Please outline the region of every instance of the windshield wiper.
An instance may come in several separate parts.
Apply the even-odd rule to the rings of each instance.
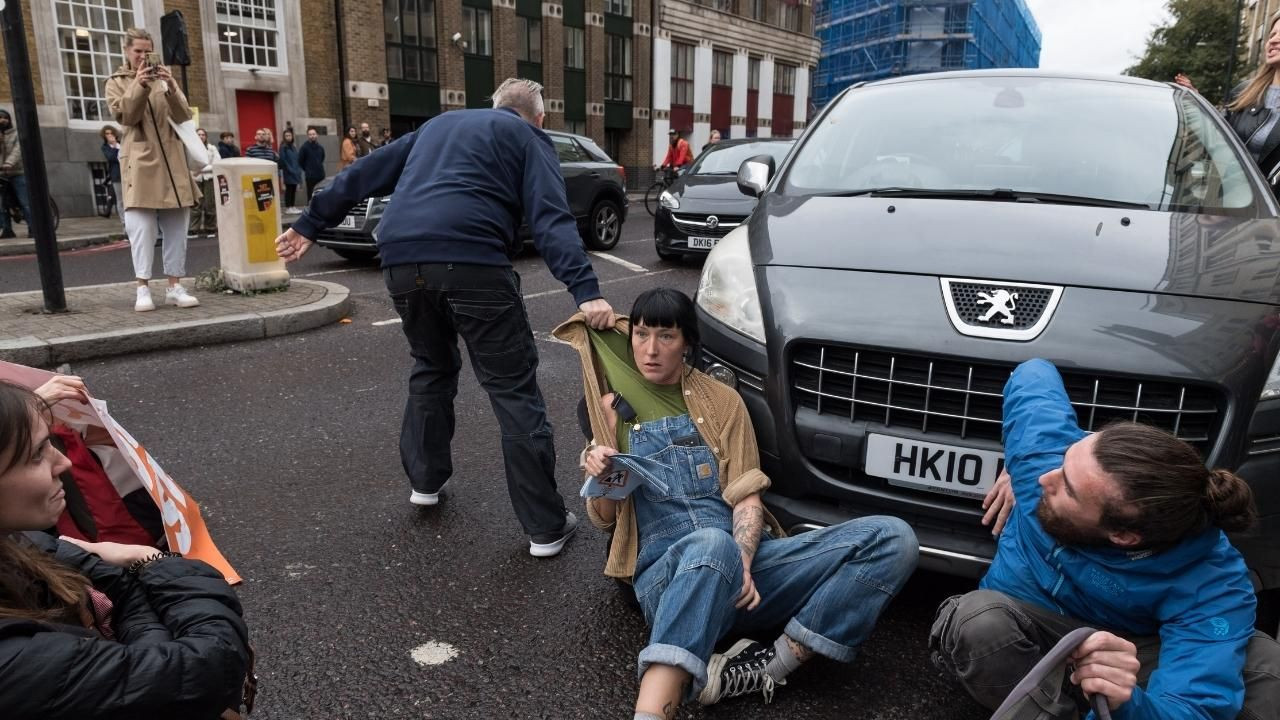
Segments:
[[[884,187],[833,193],[821,193],[820,195],[830,197],[891,197],[937,199],[960,199],[1003,200],[1015,202],[1077,205],[1129,209],[1152,209],[1149,204],[1102,198],[1018,190],[1005,188],[983,189],[939,189],[892,187]]]

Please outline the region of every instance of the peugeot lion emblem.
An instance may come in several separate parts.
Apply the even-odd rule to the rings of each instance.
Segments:
[[[705,223],[707,230],[713,230],[717,228],[719,223],[719,220],[717,216],[712,215],[707,218]]]
[[[981,338],[1018,341],[1028,341],[1037,338],[1050,322],[1062,296],[1063,286],[996,280],[940,277],[943,304],[952,325],[959,334]]]
[[[1014,312],[1016,308],[1015,301],[1018,297],[1018,293],[1009,291],[1005,289],[998,289],[993,292],[979,292],[977,302],[979,306],[988,305],[987,311],[977,319],[981,322],[991,322],[996,315],[1002,316],[999,321],[1002,325],[1014,325]]]

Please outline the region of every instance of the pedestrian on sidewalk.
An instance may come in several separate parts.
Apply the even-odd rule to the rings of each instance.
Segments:
[[[279,155],[272,147],[270,130],[263,128],[259,128],[255,134],[255,144],[249,147],[245,151],[245,156],[251,158],[267,160],[274,163],[279,163]]]
[[[307,128],[307,140],[299,151],[299,163],[305,176],[306,186],[306,199],[309,203],[316,187],[325,177],[324,163],[325,159],[325,151],[318,141],[318,131],[314,128]]]
[[[364,157],[370,154],[380,146],[377,140],[373,138],[369,124],[367,123],[361,123],[359,136],[357,140],[357,157]]]
[[[295,137],[293,129],[287,129],[283,131],[279,154],[279,164],[284,186],[284,199],[285,211],[289,213],[297,213],[301,211],[296,205],[296,193],[298,185],[302,183],[302,170],[299,159],[299,151],[295,144]]]
[[[606,328],[613,323],[613,309],[603,298],[567,201],[556,152],[541,127],[545,116],[541,84],[513,77],[493,93],[493,108],[448,112],[341,172],[276,242],[277,252],[288,262],[302,257],[322,229],[334,226],[363,198],[394,194],[379,227],[378,244],[385,281],[414,359],[400,440],[401,461],[412,487],[410,503],[435,506],[453,472],[450,447],[454,429],[454,400],[461,368],[458,335],[465,341],[476,376],[488,394],[499,425],[509,493],[516,514],[530,540],[529,552],[537,558],[557,555],[577,528],[577,518],[567,511],[554,481],[555,447],[543,397],[536,380],[538,354],[516,274],[509,260],[523,247],[517,231],[525,218],[540,254],[555,277],[566,285],[591,327]]]
[[[200,170],[191,172],[193,177],[199,185],[201,197],[192,216],[189,231],[190,235],[216,234],[217,229],[216,220],[216,207],[214,203],[213,179],[214,175],[211,163],[220,158],[219,150],[208,142],[207,131],[203,128],[199,128],[196,133],[205,146],[208,159],[208,164]]]
[[[382,128],[380,132],[380,139],[378,143],[378,147],[382,147],[391,144],[394,140],[392,132],[389,128]]]
[[[148,284],[152,270],[157,233],[163,233],[163,267],[168,280],[165,303],[184,308],[198,306],[200,302],[179,283],[186,270],[187,233],[191,208],[200,200],[200,192],[188,169],[186,148],[169,123],[170,118],[179,123],[190,119],[191,111],[184,94],[156,53],[151,35],[144,29],[132,28],[126,32],[124,64],[113,73],[105,86],[108,106],[119,124],[125,128],[122,171],[124,186],[125,221],[137,283],[135,311],[155,310]]]
[[[123,225],[124,219],[124,211],[119,154],[121,147],[119,140],[119,131],[112,125],[106,125],[101,128],[100,132],[103,142],[101,149],[108,166],[108,180],[113,190],[117,215]]]
[[[6,239],[15,237],[7,203],[15,199],[22,211],[27,227],[27,236],[31,237],[31,219],[30,205],[19,140],[16,128],[8,111],[0,108],[0,177],[9,183],[8,197],[0,197],[0,216],[2,216],[2,228],[0,228],[0,238]]]
[[[217,148],[221,158],[227,158],[240,157],[241,153],[240,148],[236,145],[234,133],[227,131],[220,133],[220,139]]]
[[[357,138],[357,129],[353,126],[349,126],[344,137],[341,142],[340,147],[340,157],[338,165],[339,171],[353,163],[358,157],[358,150],[356,142]]]
[[[214,567],[145,545],[60,539],[44,531],[54,527],[67,504],[62,476],[72,464],[51,442],[49,404],[35,393],[8,383],[0,383],[0,704],[7,720],[79,720],[241,717],[227,712],[240,710],[251,660],[248,633],[236,593]]]

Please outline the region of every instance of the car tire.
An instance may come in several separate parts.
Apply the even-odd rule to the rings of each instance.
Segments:
[[[601,198],[592,206],[583,235],[583,239],[588,248],[595,250],[609,250],[615,247],[619,242],[622,229],[622,217],[618,203],[608,198]]]
[[[373,252],[340,248],[331,248],[338,256],[351,261],[366,262],[373,261],[377,256],[377,251]]]

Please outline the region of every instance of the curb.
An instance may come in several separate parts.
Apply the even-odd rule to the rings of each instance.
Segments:
[[[93,245],[104,244],[125,239],[126,235],[122,232],[105,235],[81,236],[57,239],[57,248],[58,252],[86,247]],[[30,239],[25,242],[8,243],[0,244],[0,257],[5,257],[27,255],[32,255],[36,253],[35,241]]]
[[[48,367],[63,363],[131,353],[259,339],[301,332],[336,322],[351,313],[350,289],[332,282],[295,279],[290,283],[316,285],[325,288],[326,294],[321,300],[297,307],[268,311],[243,313],[202,320],[171,323],[145,328],[134,328],[43,340],[32,336],[0,341],[0,359],[19,364],[37,367]]]

